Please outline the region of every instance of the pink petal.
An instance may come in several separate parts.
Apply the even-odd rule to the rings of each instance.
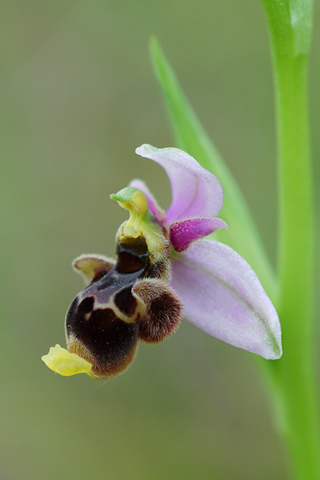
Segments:
[[[170,180],[172,191],[172,202],[166,216],[166,223],[169,224],[175,221],[195,217],[214,217],[218,214],[222,207],[223,201],[223,189],[218,179],[211,173],[199,165],[197,161],[184,151],[174,148],[169,148],[159,149],[146,144],[136,149],[136,153],[142,156],[153,160],[160,164],[166,171]]]
[[[268,359],[278,359],[282,355],[280,322],[277,313],[272,303],[266,294],[257,276],[247,262],[228,246],[212,240],[199,240],[191,245],[187,250],[178,256],[173,258],[172,285],[181,297],[184,303],[186,319],[199,328],[213,336],[230,344],[257,354]]]
[[[164,223],[166,215],[165,214],[164,210],[161,209],[158,204],[151,192],[149,190],[147,186],[142,180],[138,179],[134,179],[130,182],[129,186],[137,188],[143,192],[146,197],[148,204],[149,209],[156,217],[161,223]]]
[[[175,222],[170,225],[170,241],[176,251],[179,252],[186,250],[193,241],[200,239],[212,233],[216,230],[227,226],[225,222],[218,218],[194,218]]]

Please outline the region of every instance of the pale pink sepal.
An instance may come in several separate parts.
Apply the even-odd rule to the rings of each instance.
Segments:
[[[170,224],[175,221],[195,217],[215,217],[220,212],[223,202],[223,189],[218,179],[211,173],[199,165],[195,159],[185,152],[176,148],[168,148],[158,149],[150,145],[145,144],[136,149],[136,153],[144,157],[154,160],[166,170],[171,184],[172,194],[172,202],[166,214],[166,224]]]
[[[211,335],[230,344],[257,354],[267,359],[278,359],[282,355],[280,322],[276,311],[272,303],[266,294],[257,276],[248,263],[231,248],[216,241],[203,239],[195,242],[185,251],[172,259],[172,286],[184,300],[185,318],[199,328]]]

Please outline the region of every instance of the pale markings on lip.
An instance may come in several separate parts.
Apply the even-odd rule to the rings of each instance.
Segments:
[[[98,301],[93,294],[94,302],[92,311],[85,314],[84,316],[85,320],[89,320],[92,312],[100,309],[102,310],[110,308],[118,318],[126,323],[130,324],[131,323],[135,323],[138,315],[141,311],[140,301],[132,316],[129,316],[121,312],[121,310],[115,305],[114,298],[118,292],[113,294],[108,302],[98,302]],[[79,305],[83,299],[86,298],[84,295],[80,295],[80,298]]]

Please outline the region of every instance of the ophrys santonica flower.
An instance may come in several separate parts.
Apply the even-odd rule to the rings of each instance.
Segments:
[[[84,255],[75,260],[74,267],[83,274],[89,284],[75,299],[69,309],[66,319],[67,350],[55,345],[43,359],[50,368],[64,376],[84,372],[95,378],[110,378],[124,371],[134,358],[139,340],[149,343],[156,343],[168,337],[177,327],[183,314],[183,301],[185,318],[206,332],[226,342],[270,359],[279,358],[282,354],[280,325],[277,313],[256,275],[247,262],[228,246],[214,240],[202,238],[227,225],[217,217],[223,203],[223,192],[219,179],[203,168],[187,153],[175,148],[157,149],[148,145],[137,148],[137,153],[155,161],[164,167],[170,179],[172,190],[172,203],[167,212],[162,211],[142,180],[133,180],[130,185],[111,197],[130,212],[130,219],[121,225],[116,238],[117,248],[115,261],[106,257],[95,255]]]

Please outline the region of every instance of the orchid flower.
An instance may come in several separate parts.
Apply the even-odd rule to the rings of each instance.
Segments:
[[[226,226],[225,222],[217,217],[223,205],[223,189],[218,179],[198,164],[196,160],[185,152],[175,148],[158,149],[149,145],[142,145],[135,152],[156,162],[166,170],[172,187],[172,203],[166,213],[161,209],[142,180],[133,180],[130,185],[111,197],[130,212],[130,219],[122,224],[117,234],[117,261],[97,255],[84,255],[75,260],[74,267],[85,276],[89,285],[76,297],[67,314],[66,322],[67,350],[55,345],[43,359],[49,368],[64,376],[84,372],[95,378],[110,378],[124,371],[134,358],[139,340],[149,343],[156,343],[166,338],[177,329],[184,312],[185,319],[214,337],[269,359],[279,359],[282,353],[280,324],[276,310],[250,265],[231,248],[217,241],[203,238]]]

